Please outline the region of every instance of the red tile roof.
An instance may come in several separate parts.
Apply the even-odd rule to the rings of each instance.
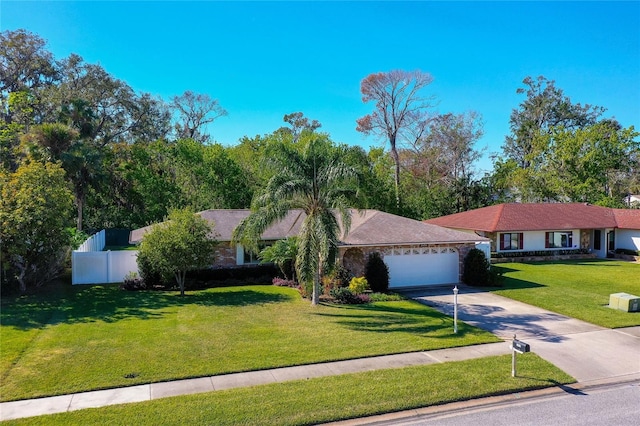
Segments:
[[[581,203],[508,203],[478,209],[427,220],[424,222],[450,228],[489,232],[557,230],[611,228],[640,229],[640,210],[614,209]]]

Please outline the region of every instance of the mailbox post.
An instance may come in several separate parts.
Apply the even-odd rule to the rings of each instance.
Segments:
[[[454,298],[454,333],[456,333],[458,332],[457,321],[457,299],[458,291],[457,285],[455,285],[453,290]]]
[[[522,341],[516,339],[516,334],[514,334],[513,339],[511,344],[512,354],[512,377],[516,377],[517,372],[516,371],[516,353],[522,354],[530,351],[530,345]]]

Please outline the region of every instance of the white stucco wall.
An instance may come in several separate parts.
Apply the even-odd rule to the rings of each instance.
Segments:
[[[615,248],[621,248],[635,250],[640,250],[640,230],[621,229],[617,229],[615,237]]]
[[[607,249],[607,233],[611,231],[611,229],[600,229],[600,250],[596,250],[594,242],[595,234],[595,230],[590,230],[590,248],[595,255],[599,258],[606,258],[608,250]]]
[[[556,250],[560,248],[545,248],[546,231],[518,231],[523,233],[523,250],[500,250],[500,233],[498,233],[497,240],[497,251],[502,252],[529,251]],[[572,232],[572,247],[568,247],[565,249],[574,248],[580,248],[580,230],[548,230],[552,232]],[[517,231],[512,233],[518,233]]]

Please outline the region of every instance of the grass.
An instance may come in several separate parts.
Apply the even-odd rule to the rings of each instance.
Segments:
[[[498,268],[505,274],[504,287],[493,292],[507,297],[588,322],[608,328],[615,328],[640,325],[640,313],[629,313],[608,308],[609,294],[623,292],[640,296],[640,265],[635,263],[605,260],[593,260],[591,261],[579,261],[499,264]]]
[[[393,369],[313,379],[169,398],[134,404],[121,405],[10,421],[6,425],[96,425],[100,424],[121,425],[135,424],[144,425],[205,424],[228,425],[308,425],[411,409],[498,394],[504,394],[575,382],[572,378],[534,354],[530,353],[518,357],[518,378],[510,377],[511,355],[501,356],[451,363]]]
[[[119,290],[117,285],[71,286],[67,284],[33,295],[3,299],[0,314],[0,399],[4,401],[55,395],[136,384],[387,354],[460,346],[499,341],[494,335],[464,324],[460,325],[458,334],[453,334],[452,319],[418,303],[410,301],[375,302],[369,305],[322,305],[314,308],[293,289],[273,286],[228,287],[189,292],[182,298],[175,292],[128,292]]]

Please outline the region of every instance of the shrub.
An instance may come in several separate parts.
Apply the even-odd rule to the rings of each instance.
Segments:
[[[487,286],[490,282],[490,276],[491,266],[483,251],[474,248],[467,254],[464,260],[464,270],[462,280],[466,284],[474,286]]]
[[[292,280],[284,279],[278,277],[274,277],[272,281],[272,284],[276,286],[280,286],[297,288],[298,287],[298,283]]]
[[[614,250],[616,254],[622,254],[636,256],[640,255],[640,251],[638,251],[630,249],[620,248],[618,248]]]
[[[368,295],[362,294],[354,295],[349,289],[344,287],[340,287],[331,290],[330,294],[334,299],[336,303],[349,304],[360,304],[369,303],[371,300]]]
[[[401,295],[396,293],[372,293],[368,295],[371,301],[376,302],[396,301],[400,301],[407,300],[404,296]]]
[[[364,293],[367,289],[368,285],[367,279],[364,277],[355,277],[351,279],[348,289],[354,294],[360,294]]]
[[[348,286],[353,276],[347,269],[342,266],[338,266],[330,272],[322,277],[323,294],[330,295],[331,290],[335,288]]]
[[[300,293],[303,298],[307,299],[311,297],[313,293],[313,281],[309,281],[311,282],[303,282],[299,284],[298,289]]]
[[[161,273],[157,269],[153,267],[153,263],[149,260],[145,254],[139,252],[137,258],[138,267],[141,279],[145,284],[147,288],[164,285],[165,281],[164,281]]]
[[[123,282],[120,286],[120,290],[134,291],[147,289],[145,281],[134,272],[129,272],[125,277]]]
[[[389,271],[379,252],[374,252],[369,255],[365,268],[364,275],[368,282],[370,289],[374,292],[384,293],[388,291],[389,285]]]

